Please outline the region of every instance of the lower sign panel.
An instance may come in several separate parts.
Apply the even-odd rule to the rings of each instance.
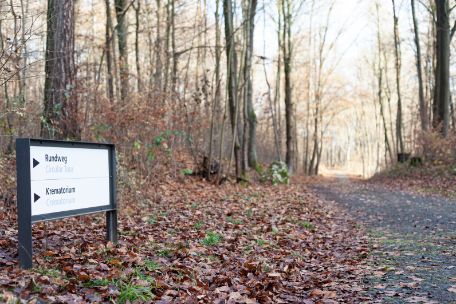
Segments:
[[[105,206],[110,204],[110,181],[108,176],[104,178],[66,179],[54,180],[31,181],[31,188],[32,216],[33,216],[65,211]]]

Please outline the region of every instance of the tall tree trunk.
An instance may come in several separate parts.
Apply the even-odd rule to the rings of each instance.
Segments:
[[[62,139],[67,138],[80,139],[80,130],[78,120],[78,100],[75,91],[75,72],[76,74],[74,59],[74,0],[48,0],[46,49],[45,60],[45,72],[44,107],[43,118],[41,126],[41,136],[47,138],[58,138]]]
[[[291,33],[292,19],[291,0],[284,0],[282,3],[283,25],[283,35],[282,48],[284,64],[285,92],[285,102],[286,136],[286,162],[290,173],[293,173],[294,169],[295,150],[294,137],[295,134],[294,129],[294,114],[292,96],[291,71],[292,50]]]
[[[320,104],[319,95],[317,92],[316,99],[316,103],[314,117],[314,122],[313,141],[313,145],[312,156],[310,160],[308,172],[309,172],[309,175],[313,175],[317,173],[316,172],[315,167],[316,169],[317,154],[319,147],[318,135],[319,131],[318,128],[319,124],[319,120],[318,118],[320,114]]]
[[[245,84],[244,86],[245,122],[244,132],[247,134],[247,142],[242,143],[246,153],[249,167],[257,169],[256,139],[256,130],[257,120],[253,105],[252,94],[253,96],[252,76],[251,72],[252,68],[253,44],[255,19],[257,4],[257,0],[247,0],[245,7],[245,17],[244,26],[245,46],[243,76]]]
[[[391,163],[394,161],[393,154],[393,150],[391,147],[388,135],[388,131],[384,106],[383,101],[383,77],[382,58],[384,58],[386,63],[386,56],[382,47],[381,31],[380,24],[379,9],[378,4],[376,8],[377,18],[377,48],[378,54],[378,68],[376,69],[374,64],[374,71],[377,70],[377,75],[376,75],[378,83],[377,84],[378,89],[377,94],[380,110],[380,115],[382,119],[383,125],[384,136],[385,146],[385,162],[387,165],[388,161],[387,160],[389,155]]]
[[[421,51],[418,22],[416,18],[415,5],[415,0],[411,0],[412,14],[413,23],[414,27],[414,39],[416,50],[416,63],[418,80],[419,92],[419,107],[421,124],[421,128],[424,132],[428,131],[429,127],[427,110],[427,106],[425,102],[423,83],[422,66],[421,55]]]
[[[27,68],[28,60],[28,52],[26,36],[27,28],[27,18],[25,18],[29,11],[29,1],[20,0],[21,13],[22,17],[21,32],[21,41],[22,53],[21,57],[22,63],[20,90],[21,91],[20,96],[21,105],[25,105],[27,98],[27,76],[28,66]]]
[[[161,34],[160,30],[161,26],[161,0],[156,0],[156,29],[155,52],[155,65],[154,82],[155,90],[157,91],[161,90],[162,86],[162,61],[161,54],[162,56],[161,43]]]
[[[110,0],[105,0],[106,12],[105,40],[106,63],[107,73],[107,93],[109,101],[113,104],[114,98],[114,89],[112,65],[112,52],[111,35],[112,21],[110,4]]]
[[[140,92],[142,91],[142,80],[140,63],[139,48],[139,42],[140,22],[141,0],[136,0],[137,5],[134,7],[135,13],[135,55],[136,67],[137,87],[137,91]]]
[[[173,2],[173,0],[168,0],[166,4],[166,22],[165,43],[165,60],[164,75],[164,79],[163,92],[167,92],[168,90],[169,76],[171,61],[171,53],[170,49],[171,45],[172,23],[171,2]]]
[[[450,94],[450,113],[451,125],[454,130],[456,128],[455,113],[454,104],[452,96],[452,94]]]
[[[240,154],[240,146],[239,142],[240,136],[238,129],[239,104],[237,96],[237,56],[235,48],[235,42],[233,20],[232,0],[223,0],[223,7],[225,23],[226,56],[227,58],[227,84],[229,108],[232,131],[233,139],[233,151],[235,159],[235,167],[236,177],[240,178],[240,163],[241,159]]]
[[[215,90],[213,103],[211,115],[211,126],[210,131],[208,161],[206,166],[207,174],[207,178],[209,179],[211,174],[211,170],[213,151],[214,143],[214,135],[216,132],[216,121],[218,121],[218,115],[217,115],[221,98],[220,81],[221,83],[220,70],[221,53],[220,46],[220,14],[219,12],[220,0],[216,0],[215,21]]]
[[[176,89],[178,77],[177,73],[178,65],[178,57],[176,47],[176,38],[175,13],[176,15],[175,6],[175,1],[173,0],[171,3],[171,31],[172,29],[171,38],[171,44],[172,50],[173,64],[171,74],[171,79],[172,83],[171,88],[171,92],[172,94],[176,94]]]
[[[129,73],[128,60],[127,33],[126,8],[126,0],[115,0],[115,7],[117,23],[117,34],[118,38],[119,58],[120,87],[121,94],[121,98],[122,102],[126,101],[128,97],[129,87]]]
[[[435,0],[436,12],[437,16],[436,21],[436,27],[437,31],[436,36],[436,67],[434,99],[433,113],[434,117],[434,128],[438,128],[439,132],[445,137],[448,135],[449,119],[449,70],[450,48],[450,35],[449,12],[449,5],[448,0]]]
[[[397,96],[397,101],[396,124],[396,137],[398,150],[398,153],[404,153],[403,128],[402,110],[401,89],[400,81],[401,75],[401,58],[400,45],[398,25],[398,18],[396,13],[396,9],[395,0],[392,0],[393,8],[394,39],[395,57],[396,82]]]
[[[310,161],[309,157],[310,145],[310,141],[309,137],[310,131],[310,122],[311,118],[310,116],[311,110],[310,111],[311,98],[311,82],[312,64],[310,60],[309,60],[308,64],[306,84],[307,95],[306,108],[305,136],[304,140],[303,155],[303,166],[305,175],[310,175],[310,167],[309,163]],[[312,0],[310,13],[308,34],[309,58],[313,57],[312,56],[313,25],[314,8],[316,0]]]
[[[282,159],[282,142],[283,137],[282,118],[281,104],[282,72],[282,61],[283,63],[282,54],[282,38],[283,18],[280,7],[280,1],[277,4],[278,13],[277,32],[277,42],[278,52],[277,56],[276,77],[275,81],[274,104],[274,111],[276,115],[278,142],[279,158],[280,162]]]

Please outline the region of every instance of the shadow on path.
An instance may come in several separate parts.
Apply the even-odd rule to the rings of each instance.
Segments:
[[[373,263],[374,275],[366,279],[366,283],[371,286],[369,293],[378,301],[382,303],[456,303],[456,201],[435,197],[430,197],[389,190],[381,186],[351,181],[347,178],[339,177],[337,181],[311,186],[322,199],[333,201],[347,210],[356,219],[364,224],[370,233],[373,244]]]

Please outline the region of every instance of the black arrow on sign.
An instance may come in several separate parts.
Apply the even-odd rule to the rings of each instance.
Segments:
[[[36,159],[33,158],[33,168],[35,168],[39,163]]]
[[[40,199],[40,196],[34,193],[34,202],[35,202]]]

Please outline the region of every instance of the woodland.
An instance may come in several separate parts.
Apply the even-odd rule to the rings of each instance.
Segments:
[[[442,303],[456,299],[456,272],[450,267],[441,282],[433,283],[439,291],[429,291],[418,270],[399,268],[406,264],[385,265],[384,256],[415,255],[401,250],[402,243],[391,249],[390,231],[402,232],[403,226],[391,226],[387,233],[370,222],[397,215],[374,215],[367,204],[361,217],[345,204],[347,200],[358,206],[358,198],[368,192],[374,204],[383,204],[378,186],[386,192],[407,191],[421,197],[411,202],[419,205],[431,194],[442,200],[433,214],[405,214],[418,220],[411,227],[433,227],[423,222],[441,223],[435,230],[443,233],[446,246],[454,245],[452,204],[456,196],[456,126],[453,39],[456,29],[456,0],[0,0],[0,303],[384,303],[387,297],[393,303]],[[39,138],[55,140],[109,143],[115,144],[117,164],[118,243],[105,241],[105,218],[101,213],[33,224],[34,268],[22,270],[17,262],[16,138]],[[456,253],[445,247],[442,260],[451,267]],[[398,210],[403,209],[401,196],[397,194]],[[422,212],[412,206],[409,212]]]

